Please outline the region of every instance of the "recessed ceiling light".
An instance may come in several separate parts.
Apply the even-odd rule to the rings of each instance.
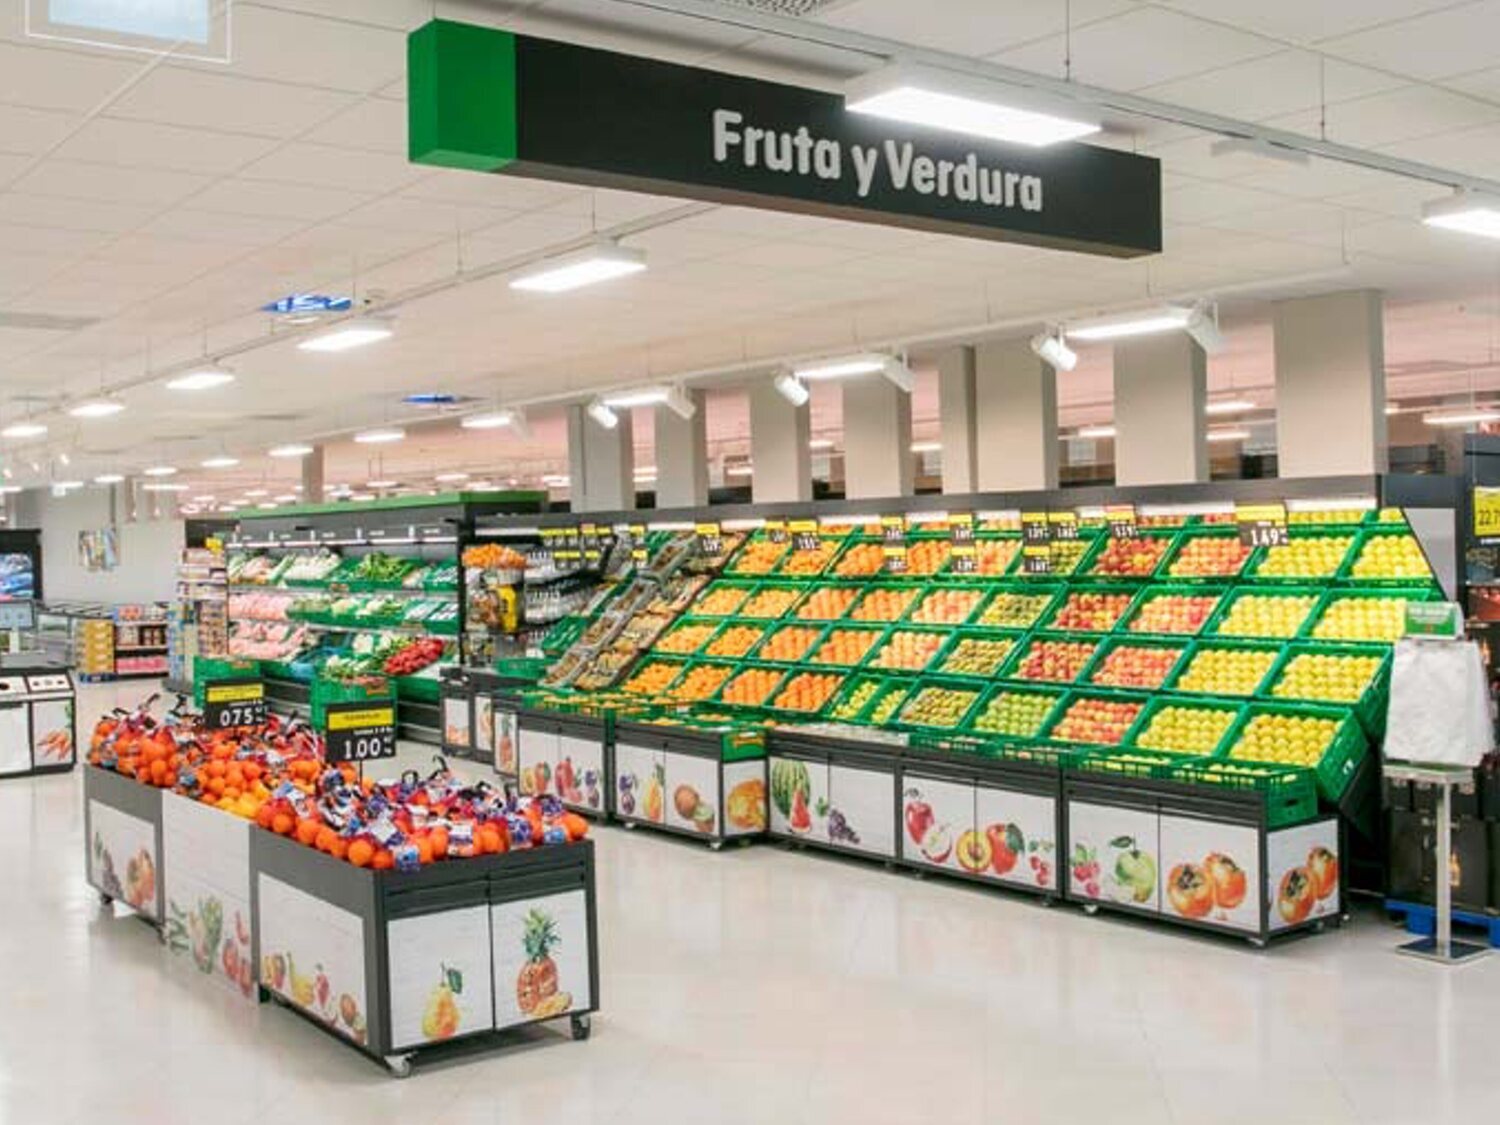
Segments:
[[[1032,147],[1043,147],[1100,132],[1100,122],[1086,120],[1080,105],[951,71],[898,61],[846,82],[844,97],[846,111]]]
[[[95,484],[106,485],[121,483],[126,479],[122,474],[114,473],[101,474],[93,478]]]
[[[407,436],[402,428],[390,427],[359,432],[354,435],[353,440],[360,444],[379,444],[397,442],[402,440]]]
[[[446,472],[435,475],[434,480],[439,483],[452,483],[461,482],[469,479],[469,474],[462,472]]]
[[[111,416],[124,410],[124,404],[112,399],[103,398],[86,400],[75,405],[67,410],[70,416],[82,419],[97,419]]]
[[[176,474],[178,471],[176,467],[168,465],[161,465],[157,466],[149,467],[144,470],[144,475],[151,477],[168,477]]]
[[[235,375],[224,369],[210,366],[197,369],[172,378],[165,384],[168,389],[179,391],[199,391],[216,388],[235,381]]]
[[[512,289],[548,293],[566,292],[646,270],[645,254],[641,251],[623,247],[612,241],[601,240],[593,246],[580,251],[548,259],[512,279],[509,284]]]
[[[393,322],[387,319],[371,317],[356,317],[332,326],[329,330],[304,340],[297,345],[300,350],[317,352],[334,353],[353,349],[392,337],[394,331]]]
[[[238,458],[224,455],[209,458],[201,462],[201,467],[211,469],[218,469],[234,467],[240,463]]]
[[[1459,191],[1449,198],[1425,205],[1423,209],[1423,222],[1427,225],[1500,240],[1500,198],[1469,192]]]
[[[15,439],[20,439],[45,435],[48,431],[48,427],[44,424],[35,422],[15,422],[0,430],[0,437]]]
[[[308,444],[292,443],[273,447],[268,452],[270,456],[278,458],[298,458],[306,456],[314,452],[314,448]]]

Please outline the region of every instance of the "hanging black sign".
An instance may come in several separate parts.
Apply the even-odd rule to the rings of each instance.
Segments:
[[[780,544],[787,542],[789,534],[785,520],[766,520],[762,528],[770,542]]]
[[[714,558],[720,557],[724,551],[724,545],[721,526],[716,522],[701,522],[696,525],[696,532],[702,553],[705,557]]]
[[[1250,547],[1286,546],[1289,542],[1289,532],[1286,505],[1280,502],[1258,504],[1236,505],[1235,516],[1241,544]]]
[[[267,720],[264,682],[258,679],[217,680],[204,686],[203,724],[210,730],[263,726]]]
[[[370,700],[357,702],[329,704],[325,707],[325,756],[328,763],[361,762],[392,758],[397,754],[395,703],[389,700]]]
[[[1022,541],[1024,545],[1045,545],[1051,542],[1054,529],[1046,512],[1024,512],[1021,516]]]
[[[817,520],[792,520],[789,526],[794,550],[801,552],[818,551],[821,547],[821,542]]]
[[[1105,516],[1111,539],[1136,539],[1140,535],[1136,507],[1132,504],[1117,504],[1105,506]]]
[[[1161,248],[1160,162],[1112,148],[1070,143],[1040,148],[1011,145],[848,113],[835,94],[436,19],[411,34],[408,45],[409,156],[413,162],[889,225],[1120,257],[1157,253]]]

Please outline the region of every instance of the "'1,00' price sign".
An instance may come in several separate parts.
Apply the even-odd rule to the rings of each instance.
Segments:
[[[395,713],[395,703],[388,701],[363,701],[343,704],[329,704],[325,709],[325,756],[328,763],[359,762],[395,758],[397,751]]]
[[[204,724],[210,729],[224,729],[263,726],[267,720],[264,683],[259,680],[221,680],[206,685],[204,700]]]

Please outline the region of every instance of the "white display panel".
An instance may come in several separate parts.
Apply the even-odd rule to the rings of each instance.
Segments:
[[[926,865],[953,870],[966,870],[958,861],[956,844],[975,826],[975,787],[972,783],[956,782],[907,774],[905,778],[902,806],[902,853],[905,859]]]
[[[1060,879],[1056,835],[1056,802],[1052,798],[983,786],[976,790],[975,830],[977,854],[971,856],[968,866],[979,868],[974,873],[1000,882],[1023,885],[1051,891],[1058,887]]]
[[[768,761],[770,789],[770,827],[772,832],[827,842],[826,820],[829,768],[826,763],[772,756]]]
[[[560,735],[557,742],[555,765],[553,771],[553,790],[565,804],[593,812],[601,812],[604,807],[604,794],[607,783],[604,766],[604,747],[599,738],[584,738],[568,735]]]
[[[894,773],[832,765],[829,769],[829,817],[826,827],[827,840],[832,844],[887,858],[896,858],[896,837],[894,824],[896,803],[896,779]]]
[[[76,760],[76,749],[74,745],[74,699],[69,698],[37,701],[31,704],[31,725],[32,759],[35,767],[72,765]]]
[[[508,777],[518,775],[518,715],[513,711],[496,708],[493,712],[494,732],[494,767],[497,773]]]
[[[0,706],[0,775],[24,773],[32,769],[32,752],[27,705],[23,703]]]
[[[715,835],[719,827],[720,801],[718,774],[719,760],[677,753],[667,752],[664,757],[665,777],[665,821],[668,826],[705,835]]]
[[[585,892],[578,890],[491,906],[491,920],[495,1026],[502,1028],[592,1007],[589,965],[587,902]]]
[[[518,786],[522,794],[531,796],[556,795],[553,776],[558,762],[559,738],[557,733],[523,725],[520,730],[519,746],[517,758],[518,770]]]
[[[1252,826],[1228,824],[1163,813],[1160,819],[1160,868],[1162,913],[1248,932],[1260,932],[1261,887],[1258,830]]]
[[[260,983],[340,1034],[361,1044],[368,1041],[364,924],[359,917],[262,872],[258,884],[261,958]]]
[[[1266,892],[1270,903],[1269,928],[1274,932],[1309,920],[1336,916],[1340,908],[1340,857],[1336,820],[1326,820],[1270,832],[1267,838],[1267,869]]]
[[[1079,899],[1106,900],[1148,910],[1160,909],[1158,813],[1076,801],[1069,805],[1070,844],[1068,893]]]
[[[394,920],[387,926],[389,959],[388,990],[391,1013],[391,1038],[393,1049],[402,1050],[494,1028],[494,990],[491,975],[491,920],[489,907],[481,904],[432,914]]]
[[[762,759],[727,763],[724,768],[723,834],[727,836],[745,835],[766,831],[768,816],[768,800],[766,783],[767,763]]]
[[[165,940],[169,950],[193,965],[198,971],[249,999],[255,996],[255,973],[252,958],[253,921],[250,906],[250,822],[168,791],[162,797],[165,907]]]
[[[653,823],[665,823],[665,755],[663,751],[622,743],[615,746],[615,769],[616,781],[615,808],[620,815]]]
[[[126,904],[145,916],[155,920],[158,914],[157,897],[159,864],[154,824],[92,799],[89,804],[91,835],[88,847],[88,868],[90,884],[112,899]]]

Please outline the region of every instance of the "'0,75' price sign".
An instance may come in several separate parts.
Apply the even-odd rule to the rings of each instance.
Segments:
[[[204,691],[204,723],[210,730],[262,726],[267,720],[264,682],[258,679],[214,681],[206,685]]]
[[[358,763],[395,757],[397,752],[395,706],[392,700],[328,704],[325,710],[325,758],[330,763]]]

